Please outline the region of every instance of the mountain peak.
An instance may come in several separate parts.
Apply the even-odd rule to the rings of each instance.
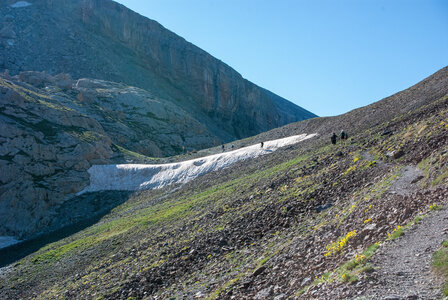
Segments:
[[[315,115],[265,90],[246,80],[237,72],[224,63],[165,28],[156,22],[140,15],[113,1],[107,0],[92,0],[58,1],[46,0],[42,1],[17,2],[0,6],[0,15],[10,17],[3,25],[1,41],[3,56],[0,60],[0,70],[8,69],[11,75],[15,75],[22,71],[45,71],[50,74],[68,73],[74,78],[93,78],[123,83],[145,89],[165,101],[175,103],[213,131],[217,138],[223,141],[246,137],[296,121],[314,117]]]

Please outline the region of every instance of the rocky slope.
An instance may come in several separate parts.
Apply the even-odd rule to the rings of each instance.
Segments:
[[[359,292],[372,290],[379,299],[391,296],[383,284],[393,289],[392,275],[381,276],[381,265],[375,255],[389,253],[388,249],[404,231],[405,236],[421,231],[413,229],[423,219],[433,220],[434,204],[445,206],[448,197],[448,92],[444,84],[447,74],[445,69],[412,88],[370,106],[338,117],[306,121],[314,129],[325,124],[331,128],[351,124],[348,141],[334,146],[324,137],[285,148],[259,159],[239,163],[228,169],[208,174],[181,187],[174,186],[159,190],[140,192],[130,196],[128,201],[116,208],[94,225],[71,236],[42,248],[31,255],[0,271],[0,297],[49,299],[64,298],[144,299],[149,298],[268,299],[342,299],[370,296]],[[423,285],[411,295],[396,288],[395,299],[408,299],[440,294]],[[300,122],[263,135],[270,136],[292,133],[305,126]],[[434,220],[423,224],[440,224],[426,227],[436,231],[433,235],[441,236],[444,229],[437,214]],[[374,111],[388,111],[380,120]],[[403,271],[407,278],[412,278],[411,269]],[[359,112],[363,112],[364,120],[359,120]]]
[[[38,90],[19,82],[13,82],[0,77],[0,167],[2,171],[0,178],[1,185],[0,189],[0,235],[10,235],[20,237],[34,232],[39,228],[45,227],[50,221],[51,217],[50,209],[65,201],[68,196],[75,193],[88,184],[88,175],[85,171],[93,164],[111,162],[112,153],[112,143],[102,127],[96,120],[66,106]]]
[[[30,70],[45,71],[49,74],[69,73],[73,78],[93,78],[115,82],[119,82],[144,89],[160,100],[179,106],[193,118],[213,133],[217,142],[228,141],[249,136],[296,121],[314,117],[315,115],[246,80],[232,68],[153,21],[139,15],[119,4],[109,0],[66,0],[60,1],[46,0],[22,1],[28,5],[14,5],[17,1],[7,0],[0,3],[0,71],[8,69],[11,75]],[[214,139],[208,139],[207,147],[213,146]],[[195,145],[196,149],[202,147],[204,140]]]
[[[98,80],[82,79],[74,82],[68,74],[53,76],[38,72],[22,72],[17,76],[0,75],[0,161],[2,173],[0,177],[1,186],[0,201],[0,236],[12,236],[23,238],[53,228],[54,218],[65,218],[56,214],[55,209],[67,201],[89,184],[89,176],[87,171],[92,165],[131,162],[149,162],[157,160],[141,155],[157,156],[164,154],[176,154],[184,146],[186,151],[198,146],[204,147],[215,137],[208,129],[182,111],[180,107],[170,103],[164,103],[144,90],[126,85]],[[85,211],[86,218],[93,212]]]

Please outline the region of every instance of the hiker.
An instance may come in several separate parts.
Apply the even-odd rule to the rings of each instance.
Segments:
[[[236,147],[235,146],[233,143],[231,146],[232,150]]]
[[[261,142],[261,148],[263,148],[264,144],[264,142]]]
[[[337,139],[337,135],[333,132],[332,136],[331,137],[331,142],[334,146],[336,143]]]
[[[341,140],[345,140],[349,137],[348,136],[343,129],[340,134]]]
[[[222,152],[226,151],[225,150],[225,147],[223,143],[222,145]]]

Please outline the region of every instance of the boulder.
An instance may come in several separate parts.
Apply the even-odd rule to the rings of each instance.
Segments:
[[[52,78],[52,81],[54,85],[62,89],[66,90],[71,89],[74,83],[73,79],[72,79],[71,75],[70,75],[66,73],[60,73]]]
[[[16,38],[16,34],[14,30],[11,27],[7,26],[0,29],[0,38],[7,39],[14,39]]]
[[[106,85],[101,82],[103,81],[99,80],[95,80],[93,79],[81,78],[83,79],[79,79],[76,83],[76,88],[79,89],[95,89],[106,88]]]
[[[50,77],[44,72],[28,71],[24,71],[26,72],[20,72],[19,76],[19,80],[23,82],[27,83],[36,87],[44,87],[46,82],[50,81]]]

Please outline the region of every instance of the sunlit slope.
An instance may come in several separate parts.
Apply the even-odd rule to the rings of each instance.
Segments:
[[[447,193],[448,155],[448,95],[428,105],[354,136],[347,142],[333,146],[326,141],[316,142],[310,140],[253,160],[239,163],[228,169],[208,174],[189,183],[180,189],[174,187],[137,193],[127,202],[117,208],[96,225],[59,242],[49,245],[23,260],[12,268],[2,271],[2,297],[35,297],[27,291],[32,289],[42,298],[74,297],[87,298],[101,295],[107,299],[154,296],[162,298],[204,296],[211,298],[229,298],[233,295],[255,297],[263,291],[269,295],[306,296],[307,291],[315,284],[314,277],[324,275],[321,280],[332,278],[332,285],[345,285],[343,274],[359,281],[366,276],[362,270],[368,258],[357,261],[351,253],[366,250],[370,245],[385,241],[398,225],[403,226],[409,223],[421,212],[427,211],[430,204],[438,202]],[[410,165],[418,165],[424,176],[408,186],[413,196],[405,196],[388,192],[401,177],[403,168]],[[342,265],[355,259],[350,268]],[[345,243],[331,244],[345,238]],[[371,248],[364,258],[375,252]],[[405,208],[407,214],[398,213]]]
[[[140,299],[157,297],[161,299],[202,297],[211,299],[250,298],[301,298],[348,299],[371,281],[369,261],[382,243],[388,243],[421,218],[430,217],[431,207],[443,205],[448,193],[448,91],[444,83],[446,70],[442,71],[410,89],[367,107],[337,117],[301,122],[234,144],[238,147],[248,143],[294,133],[307,124],[321,133],[321,127],[344,129],[349,133],[350,140],[331,145],[328,136],[324,135],[283,148],[271,154],[237,163],[229,168],[204,175],[182,186],[174,185],[157,190],[137,192],[96,224],[69,237],[47,246],[7,268],[0,270],[0,297],[54,299],[62,297],[71,298]],[[353,124],[353,129],[339,124]]]

